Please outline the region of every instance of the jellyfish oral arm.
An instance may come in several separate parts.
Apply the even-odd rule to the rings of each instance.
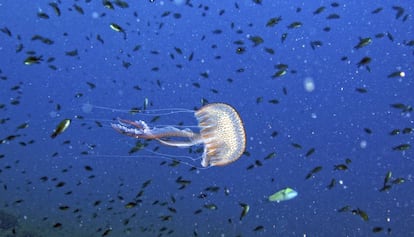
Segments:
[[[174,127],[170,126],[159,128],[151,128],[143,121],[133,121],[122,119],[118,119],[118,124],[111,124],[112,128],[118,132],[124,135],[130,136],[135,138],[148,139],[156,139],[161,143],[165,145],[180,147],[187,147],[201,143],[199,134],[194,133],[190,130],[186,129],[181,130]],[[188,140],[167,140],[163,138],[176,137],[188,138]]]
[[[130,136],[136,138],[152,139],[154,138],[149,132],[150,130],[147,124],[143,121],[133,121],[121,119],[118,119],[118,123],[115,124],[111,124],[112,128],[116,130],[118,132],[124,135]]]

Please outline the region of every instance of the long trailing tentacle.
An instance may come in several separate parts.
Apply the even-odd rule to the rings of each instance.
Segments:
[[[113,129],[114,129],[118,132],[124,135],[130,136],[136,138],[151,139],[155,139],[155,137],[150,133],[149,132],[150,130],[147,124],[143,121],[134,121],[122,119],[118,118],[118,123],[116,124],[112,123],[111,125]]]
[[[155,139],[165,145],[181,147],[186,147],[194,145],[200,143],[200,138],[199,134],[195,133],[188,129],[183,129],[181,130],[171,126],[168,126],[160,128],[150,128],[143,120],[135,121],[128,120],[122,119],[118,119],[118,124],[111,124],[112,128],[113,128],[118,132],[124,135],[130,136],[135,138],[150,139]],[[178,137],[189,138],[185,141],[169,140],[167,139],[171,137]]]

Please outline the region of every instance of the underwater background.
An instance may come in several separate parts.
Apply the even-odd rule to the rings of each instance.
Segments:
[[[232,1],[126,0],[20,1],[2,0],[0,7],[0,236],[414,236],[413,125],[414,7],[410,1],[306,1],[236,0]],[[201,169],[200,146],[179,149],[162,145],[156,141],[137,139],[117,133],[111,126],[118,118],[146,121],[150,127],[187,126],[197,132],[197,121],[192,113],[172,113],[178,108],[194,111],[213,101],[227,103],[235,108],[243,121],[246,133],[246,150],[239,160],[226,166]],[[290,200],[269,201],[269,196],[288,187],[299,194]],[[54,138],[50,136],[66,118],[71,124]]]

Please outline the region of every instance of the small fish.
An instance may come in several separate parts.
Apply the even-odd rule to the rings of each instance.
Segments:
[[[395,104],[390,104],[391,107],[397,109],[405,109],[407,105],[406,105],[402,103],[393,103]]]
[[[264,49],[265,51],[266,52],[272,55],[275,54],[275,50],[274,49],[265,47]]]
[[[398,19],[404,14],[405,9],[403,7],[399,6],[393,6],[392,9],[396,11],[396,15],[395,18]]]
[[[383,9],[384,8],[381,7],[377,8],[370,13],[375,14],[376,14],[382,11]]]
[[[334,170],[339,170],[343,171],[348,170],[348,166],[344,164],[337,164],[339,165],[334,165]]]
[[[121,8],[125,8],[124,9],[129,7],[129,4],[125,1],[120,0],[116,0],[115,2],[114,0],[114,4]]]
[[[323,44],[323,42],[318,40],[316,41],[311,41],[310,44],[311,48],[314,50],[317,48],[321,47]]]
[[[210,186],[206,188],[205,187],[204,191],[214,192],[218,192],[220,188],[221,187],[215,186]]]
[[[345,205],[347,206],[341,207],[342,208],[338,209],[338,212],[345,212],[350,211],[351,207],[349,205]]]
[[[240,221],[244,218],[242,217],[245,217],[249,211],[250,207],[248,204],[243,203],[239,203],[239,204],[242,208],[242,211],[239,219]]]
[[[67,51],[66,50],[65,55],[68,56],[75,57],[73,56],[78,56],[78,50],[77,49],[73,49],[75,50]]]
[[[125,208],[127,208],[127,209],[135,207],[137,204],[136,202],[130,202],[126,204],[125,203]]]
[[[73,6],[75,10],[79,13],[83,15],[84,13],[84,12],[83,8],[75,4]]]
[[[69,209],[69,206],[63,205],[64,206],[59,206],[59,209],[64,211]]]
[[[333,13],[329,15],[325,18],[329,20],[335,19],[339,19],[340,17],[340,15]]]
[[[318,166],[314,168],[306,175],[305,179],[309,179],[309,178],[313,177],[313,175],[321,171],[322,170],[322,166]]]
[[[110,26],[111,29],[117,32],[123,33],[124,37],[125,40],[126,38],[126,33],[124,29],[119,25],[115,23],[111,23]]]
[[[386,35],[387,36],[389,40],[393,42],[394,40],[394,36],[389,32],[387,32]]]
[[[359,49],[364,47],[372,43],[372,39],[369,37],[365,38],[360,38],[358,44],[355,46],[354,47],[355,49]]]
[[[282,43],[287,39],[288,33],[283,33],[281,36],[281,41]]]
[[[288,25],[288,29],[293,29],[301,27],[303,24],[300,22],[294,22]]]
[[[24,61],[24,64],[26,65],[39,64],[42,60],[43,62],[43,60],[42,56],[31,56],[27,57]]]
[[[183,185],[187,185],[191,184],[191,180],[186,180],[182,179],[182,176],[180,176],[176,179],[176,183]]]
[[[55,138],[56,137],[60,134],[64,132],[69,126],[71,124],[71,120],[69,119],[65,119],[61,121],[57,126],[51,135],[51,138]]]
[[[28,128],[29,127],[29,123],[27,122],[25,122],[23,123],[16,128],[17,130],[22,129]]]
[[[364,128],[364,131],[368,134],[372,134],[372,130],[369,128]]]
[[[360,93],[367,93],[368,92],[366,88],[356,88],[355,90]]]
[[[268,100],[268,103],[273,104],[278,104],[279,102],[280,101],[276,99],[275,99]]]
[[[8,36],[11,37],[12,35],[11,31],[6,27],[2,28],[1,27],[0,31],[4,33]]]
[[[119,25],[115,23],[111,23],[110,26],[111,29],[118,32],[124,32],[124,29]]]
[[[178,47],[174,47],[174,49],[178,55],[179,54],[182,55],[183,53],[182,49]]]
[[[407,46],[414,46],[414,40],[409,40],[411,41],[404,41],[404,44]]]
[[[387,74],[387,78],[401,78],[405,77],[405,72],[401,71],[396,71],[394,72],[393,72],[388,75]]]
[[[254,168],[255,166],[256,165],[253,164],[249,165],[247,168],[246,166],[246,170],[250,170]]]
[[[315,152],[315,148],[311,148],[306,152],[305,157],[309,157],[310,156]]]
[[[405,182],[405,179],[403,178],[397,178],[391,182],[393,183],[391,184],[401,184]]]
[[[276,152],[272,152],[268,154],[264,159],[265,160],[271,159],[275,157],[276,156]]]
[[[353,213],[351,214],[358,215],[365,221],[368,221],[369,219],[369,218],[366,212],[358,208],[356,209],[355,209],[351,211]]]
[[[45,19],[49,19],[50,18],[49,15],[43,12],[38,12],[37,15],[39,18]]]
[[[326,8],[327,7],[322,6],[318,8],[312,13],[315,15],[322,13]]]
[[[258,226],[257,226],[252,230],[255,231],[260,231],[264,229],[264,226],[260,225]]]
[[[374,233],[378,233],[384,230],[383,229],[382,227],[373,227],[372,232]]]
[[[91,82],[86,82],[86,84],[90,87],[88,88],[93,89],[97,86],[93,83]]]
[[[168,207],[168,210],[172,213],[177,213],[177,210],[176,209],[172,207]]]
[[[334,188],[335,184],[336,186],[336,181],[333,177],[331,181],[327,186],[327,188],[330,189]]]
[[[246,47],[237,47],[236,52],[238,54],[242,54],[246,52]]]
[[[380,189],[378,190],[381,192],[387,191],[391,189],[392,187],[393,186],[387,184],[385,185]]]
[[[50,5],[48,6],[52,7],[56,15],[59,16],[61,15],[61,10],[59,8],[57,3],[53,2],[52,2],[48,4]]]
[[[56,228],[61,228],[62,226],[62,224],[58,222],[54,224],[53,227]]]
[[[389,133],[389,134],[393,136],[396,135],[400,134],[401,130],[400,132],[400,129],[395,129],[393,130]]]
[[[204,207],[211,210],[216,210],[219,208],[214,204],[205,204]]]
[[[369,66],[368,65],[372,60],[371,58],[366,56],[367,57],[363,57],[357,64],[358,68],[359,67],[365,66],[368,71],[370,72],[371,70]]]
[[[150,179],[142,183],[141,188],[143,189],[147,187],[151,184],[152,180]]]
[[[404,134],[408,134],[412,133],[414,129],[410,127],[407,127],[403,129],[402,132]]]
[[[286,64],[281,63],[274,65],[274,68],[281,70],[286,69],[288,69],[289,66]]]
[[[253,47],[255,47],[263,43],[264,41],[262,37],[258,36],[252,36],[248,39],[251,40],[253,43]]]
[[[34,35],[31,39],[33,41],[34,41],[38,40],[47,45],[51,45],[55,42],[54,41],[48,38],[38,35]],[[50,61],[48,60],[48,62],[52,62]]]
[[[103,237],[109,235],[112,230],[112,228],[109,228],[103,232],[101,236]]]
[[[392,176],[392,172],[390,171],[388,171],[385,176],[384,179],[383,187],[384,185],[385,187],[390,180]]]
[[[285,69],[281,69],[283,70],[280,70],[276,72],[272,75],[272,78],[276,78],[281,77],[287,74],[287,70]]]
[[[411,148],[411,145],[409,144],[403,144],[396,146],[392,148],[393,150],[398,151],[403,151],[407,150]]]
[[[298,195],[297,191],[294,190],[288,187],[287,188],[280,190],[277,192],[269,196],[268,199],[269,201],[274,202],[276,201],[278,203],[282,201],[285,201],[290,200],[294,198]]]
[[[266,27],[272,27],[279,23],[282,19],[282,18],[280,15],[279,17],[275,17],[268,20],[266,24]]]

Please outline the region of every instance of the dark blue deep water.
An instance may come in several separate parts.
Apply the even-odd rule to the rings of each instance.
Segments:
[[[309,1],[243,0],[223,1],[73,0],[23,1],[1,0],[0,9],[0,236],[315,236],[414,236],[414,150],[414,114],[414,6],[411,1]],[[171,113],[177,108],[194,110],[214,101],[230,104],[238,111],[244,123],[247,143],[245,152],[240,159],[226,166],[200,169],[200,145],[190,149],[165,146],[154,140],[137,139],[120,134],[111,128],[117,117],[132,120],[145,120],[150,127],[187,126],[198,133],[197,121],[193,113]],[[298,197],[277,203],[268,201],[268,196],[287,187],[297,190]],[[70,127],[53,139],[49,136],[63,119],[71,119]],[[241,218],[243,207],[249,205],[248,213]]]

